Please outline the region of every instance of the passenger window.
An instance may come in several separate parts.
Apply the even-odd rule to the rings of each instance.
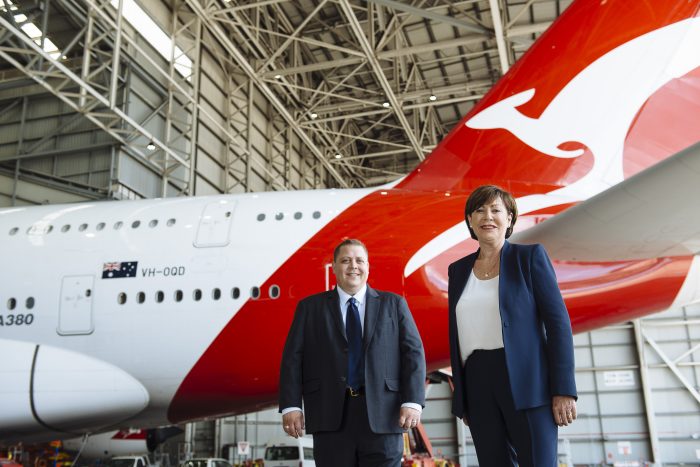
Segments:
[[[137,295],[137,302],[140,304],[144,303],[145,299],[145,293],[143,292],[139,292]]]
[[[250,293],[252,298],[255,299],[259,298],[260,294],[260,291],[259,287],[255,286],[253,288],[252,286]]]
[[[263,213],[259,213],[261,214],[258,214],[257,219],[259,221],[264,221],[266,217],[267,216]]]
[[[176,303],[182,301],[183,297],[183,293],[181,290],[177,290],[174,295]]]
[[[164,292],[162,291],[158,291],[156,294],[156,302],[158,303],[162,303],[164,300]]]
[[[88,226],[88,224],[84,223],[80,225],[78,229],[81,232],[87,230]]]
[[[67,224],[62,226],[61,231],[63,233],[65,233],[69,231],[71,227],[69,224]]]
[[[269,296],[274,299],[276,299],[278,298],[280,294],[280,290],[279,286],[275,285],[271,285],[269,289]]]
[[[53,230],[53,225],[48,225],[46,228],[45,233],[47,233],[47,234],[52,232]]]
[[[314,211],[312,215],[313,218],[315,219],[319,219],[321,217],[321,213],[318,211]]]
[[[118,221],[113,225],[114,230],[118,230],[122,228],[123,224],[123,222],[122,221]]]
[[[201,300],[202,296],[202,291],[199,289],[195,289],[193,295],[194,300],[197,301]]]
[[[35,304],[35,299],[32,297],[28,297],[26,300],[25,305],[27,309],[33,309],[33,308]]]
[[[212,292],[212,298],[215,300],[219,300],[221,296],[221,290],[217,288],[214,288]]]
[[[238,299],[240,296],[240,290],[238,287],[234,287],[232,290],[231,294],[233,299]]]
[[[176,223],[176,219],[172,218],[167,221],[167,226],[170,227],[175,225]]]
[[[155,228],[158,224],[158,220],[154,219],[149,222],[149,227],[151,228]]]
[[[7,306],[9,310],[13,310],[15,309],[17,304],[17,300],[14,298],[10,298],[9,300],[8,298]]]
[[[294,214],[294,218],[297,220],[300,220],[302,218],[302,214],[301,212],[297,212]]]
[[[96,225],[96,230],[99,231],[103,230],[105,228],[106,224],[103,222],[101,222]]]
[[[19,230],[19,228],[18,227],[14,227],[9,231],[9,235],[13,236],[16,235]]]
[[[141,222],[138,220],[134,221],[131,226],[133,228],[131,229],[136,229],[140,226]]]
[[[121,305],[125,304],[127,300],[127,296],[126,293],[122,292],[123,293],[119,293],[118,298],[118,303]]]

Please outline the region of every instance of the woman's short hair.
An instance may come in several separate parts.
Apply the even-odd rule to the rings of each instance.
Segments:
[[[469,224],[468,220],[468,216],[478,209],[486,204],[491,202],[497,198],[500,198],[508,212],[512,217],[510,224],[505,234],[505,238],[509,238],[513,231],[513,227],[518,217],[517,206],[514,198],[510,193],[498,186],[492,185],[482,185],[477,188],[471,193],[466,202],[464,215],[470,234],[473,239],[478,240],[477,236]]]

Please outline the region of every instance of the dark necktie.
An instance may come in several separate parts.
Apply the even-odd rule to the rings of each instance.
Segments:
[[[347,301],[346,328],[346,333],[348,344],[348,368],[347,381],[350,388],[357,390],[364,384],[364,370],[362,350],[362,330],[357,302],[356,298],[352,297]]]

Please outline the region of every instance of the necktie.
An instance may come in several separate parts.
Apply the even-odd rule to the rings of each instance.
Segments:
[[[352,297],[347,301],[346,328],[346,334],[348,342],[348,368],[347,381],[350,388],[357,390],[364,384],[364,363],[362,347],[362,330],[357,302],[356,298]]]

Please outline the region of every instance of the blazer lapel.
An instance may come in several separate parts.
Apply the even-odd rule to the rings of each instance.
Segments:
[[[327,311],[330,315],[332,320],[335,324],[336,329],[337,329],[341,336],[347,340],[345,329],[342,318],[340,312],[339,296],[337,290],[335,289],[328,293],[328,299],[326,305]]]
[[[380,302],[378,293],[368,285],[365,300],[365,315],[363,343],[363,348],[366,350],[372,338],[375,329],[379,311]]]
[[[472,271],[474,264],[479,252],[478,249],[475,253],[466,257],[461,267],[455,268],[455,276],[453,280],[455,294],[450,294],[450,298],[452,299],[452,303],[450,303],[450,309],[455,309],[457,303],[463,292]]]

